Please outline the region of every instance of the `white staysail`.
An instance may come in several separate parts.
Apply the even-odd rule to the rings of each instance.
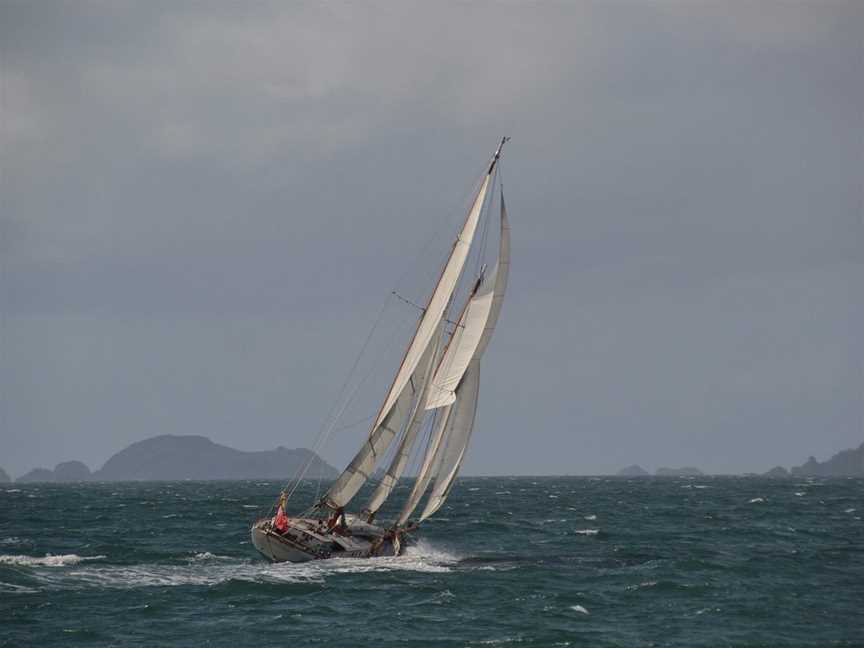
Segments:
[[[432,468],[439,456],[441,444],[448,429],[449,416],[452,410],[452,405],[447,405],[439,409],[436,415],[435,426],[432,432],[422,465],[419,471],[411,492],[403,507],[397,522],[397,526],[404,525],[417,506],[426,490],[434,474]]]
[[[440,456],[437,462],[435,482],[425,507],[420,517],[421,522],[436,512],[445,501],[461,466],[473,430],[477,407],[480,371],[479,360],[475,359],[469,366],[457,391],[457,400],[454,406],[455,411],[450,414],[452,420],[448,425],[448,432],[443,450],[439,450]]]
[[[427,487],[431,476],[435,477],[435,485],[420,519],[424,520],[437,511],[447,498],[460,468],[469,442],[474,419],[473,412],[467,424],[466,401],[473,394],[474,404],[469,406],[476,412],[479,383],[479,360],[488,345],[500,314],[509,276],[510,262],[510,228],[502,192],[501,198],[499,255],[494,274],[492,304],[482,333],[474,351],[473,358],[462,375],[454,396],[458,397],[457,414],[445,432],[446,444],[438,443],[436,447],[429,446],[431,468],[428,475],[420,472],[415,489],[420,486],[421,478],[425,480],[420,491],[416,496],[418,502]],[[469,377],[469,371],[477,375]],[[410,510],[404,519],[411,515]],[[478,384],[470,385],[474,380]]]
[[[494,280],[484,284],[475,296],[471,298],[458,323],[445,353],[440,362],[433,381],[430,395],[425,408],[432,409],[451,404],[455,399],[455,391],[474,355],[486,326],[493,302],[493,290],[496,282]]]
[[[510,227],[502,189],[501,195],[499,256],[494,273],[494,295],[489,315],[486,321],[486,326],[475,351],[475,357],[480,358],[487,348],[499,319],[508,282],[510,268],[511,242]]]
[[[404,471],[419,431],[425,417],[425,405],[430,392],[431,380],[444,331],[444,319],[441,320],[434,344],[430,345],[429,349],[434,349],[431,361],[426,364],[426,368],[419,381],[413,380],[409,382],[418,393],[403,435],[391,463],[365,509],[370,513],[374,514],[387,499]]]
[[[401,417],[397,426],[391,418],[394,411],[401,409],[401,402],[407,386],[427,351],[446,310],[459,279],[470,249],[501,147],[499,146],[489,167],[439,280],[427,304],[414,336],[405,353],[403,360],[366,441],[354,459],[337,479],[324,496],[323,501],[329,508],[338,509],[344,507],[354,496],[373,470],[378,457],[384,452],[405,420]]]
[[[432,383],[432,391],[427,402],[427,409],[432,409],[452,403],[455,399],[455,391],[473,357],[480,358],[488,344],[500,313],[508,279],[510,260],[510,230],[502,195],[501,216],[501,230],[498,261],[491,274],[492,280],[484,283],[466,307],[451,340],[439,365]]]

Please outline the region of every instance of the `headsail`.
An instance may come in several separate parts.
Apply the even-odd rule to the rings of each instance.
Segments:
[[[457,391],[457,401],[455,405],[455,413],[451,413],[452,425],[448,425],[449,428],[445,444],[439,450],[435,482],[425,507],[420,517],[421,522],[436,512],[445,501],[461,466],[473,430],[478,400],[480,368],[479,360],[475,359],[471,363]]]
[[[387,499],[404,471],[419,430],[424,420],[426,405],[430,391],[432,375],[434,371],[444,330],[444,321],[442,318],[434,343],[427,348],[434,349],[419,381],[412,380],[410,384],[418,391],[417,396],[400,442],[391,463],[365,509],[373,515]]]
[[[476,343],[470,343],[473,358],[461,369],[458,385],[453,394],[454,405],[447,404],[438,414],[446,420],[431,437],[422,466],[411,494],[400,515],[398,525],[404,524],[419,502],[433,477],[435,478],[435,485],[420,520],[433,514],[445,501],[461,466],[474,424],[479,386],[479,365],[480,357],[487,347],[500,315],[509,275],[510,261],[510,228],[502,193],[501,198],[499,257],[493,274],[490,309],[487,316],[483,321],[483,330]],[[455,416],[451,408],[456,408]],[[470,336],[466,329],[465,337]]]
[[[396,524],[400,526],[404,525],[419,503],[435,473],[433,467],[439,457],[441,444],[449,430],[450,414],[452,410],[452,405],[447,405],[437,410],[435,424],[425,453],[423,462],[417,476],[411,492],[404,505]]]
[[[504,141],[502,140],[492,160],[460,233],[455,242],[449,258],[419,322],[413,338],[406,351],[403,360],[366,441],[350,464],[329,489],[321,501],[335,510],[344,507],[354,496],[373,470],[379,456],[385,451],[398,431],[404,419],[400,420],[398,426],[394,426],[391,417],[394,411],[400,410],[407,386],[428,349],[440,322],[443,317],[459,279],[470,249],[492,177]]]

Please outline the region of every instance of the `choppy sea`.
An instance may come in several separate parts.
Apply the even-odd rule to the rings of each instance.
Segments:
[[[415,535],[416,541],[402,557],[361,560],[341,559],[297,565],[267,563],[249,543],[248,525],[272,503],[282,485],[271,481],[0,485],[0,646],[92,645],[97,646],[496,646],[864,646],[864,479],[660,478],[635,479],[496,477],[460,479],[446,506]],[[318,484],[308,483],[295,495],[291,504],[300,510],[313,500]]]

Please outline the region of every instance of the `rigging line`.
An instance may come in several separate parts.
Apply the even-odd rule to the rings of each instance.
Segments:
[[[400,295],[395,291],[391,293],[396,296],[399,300],[407,304],[416,308],[425,314],[425,308],[420,306],[414,302],[405,298]],[[441,318],[448,323],[457,327],[464,328],[464,326],[459,324],[458,321],[454,321],[446,317]]]
[[[332,422],[333,426],[338,420],[338,415],[334,420],[332,417],[333,413],[336,409],[338,402],[342,399],[349,384],[358,367],[359,363],[382,319],[391,300],[391,296],[389,294],[385,299],[372,327],[362,345],[344,381],[327,417],[323,421],[317,437],[313,445],[314,451],[320,450],[322,437],[327,426]],[[307,460],[300,470],[295,475],[295,483],[291,491],[292,495],[300,481],[307,473],[313,459],[314,453]]]
[[[451,232],[454,220],[459,216],[463,216],[469,210],[474,199],[482,184],[486,174],[482,174],[477,179],[464,197],[458,208],[450,208],[444,218],[436,219],[436,226],[429,235],[419,251],[413,258],[422,259],[430,249],[434,242]],[[408,266],[397,281],[394,290],[398,291],[404,284],[409,274],[415,266]],[[449,254],[449,249],[445,255],[436,265],[436,270],[443,267]]]
[[[322,437],[320,444],[316,444],[316,448],[322,448],[327,442],[332,434],[337,423],[346,410],[353,402],[361,388],[378,367],[383,356],[383,349],[382,349],[369,371],[358,381],[351,393],[331,422],[330,426]],[[299,480],[294,486],[289,494],[289,498],[294,493],[299,485]],[[404,325],[404,322],[399,322],[395,328],[399,328],[400,325]],[[314,506],[308,510],[314,509]]]
[[[499,171],[499,165],[496,166],[490,188],[490,197],[485,206],[485,213],[483,219],[483,226],[476,262],[475,275],[479,273],[486,255],[488,237],[495,199],[495,189]]]

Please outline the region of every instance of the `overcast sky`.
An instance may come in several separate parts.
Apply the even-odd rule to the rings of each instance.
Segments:
[[[467,197],[500,135],[511,135],[502,168],[514,236],[511,284],[498,331],[484,359],[478,425],[466,467],[467,474],[576,474],[609,472],[637,462],[650,469],[687,464],[718,472],[762,471],[864,442],[864,224],[861,217],[864,150],[864,6],[861,2],[315,3],[0,2],[2,315],[0,464],[15,477],[35,466],[78,458],[94,469],[127,444],[159,433],[200,434],[241,449],[310,446],[387,294],[396,286],[415,301],[427,297],[438,254],[444,254]],[[374,415],[395,367],[386,361],[346,417]],[[362,425],[336,434],[322,456],[341,468],[367,431]],[[389,305],[384,329],[404,343],[415,314],[405,304]]]

